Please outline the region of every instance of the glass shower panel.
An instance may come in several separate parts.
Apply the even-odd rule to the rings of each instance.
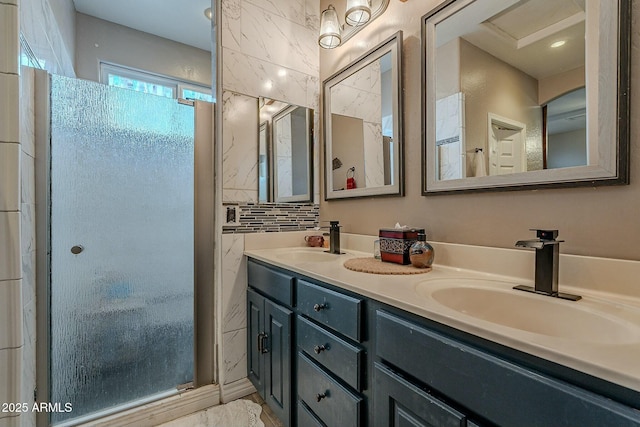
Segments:
[[[173,100],[87,81],[52,76],[51,109],[51,173],[50,402],[72,403],[73,412],[51,414],[54,423],[133,402],[171,390],[193,379],[194,231],[194,129],[193,108]]]

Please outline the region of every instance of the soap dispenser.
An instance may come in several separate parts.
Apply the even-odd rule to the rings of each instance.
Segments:
[[[411,263],[414,267],[421,268],[428,268],[432,265],[434,258],[434,250],[432,246],[426,241],[426,233],[417,233],[417,240],[410,248],[409,254]]]

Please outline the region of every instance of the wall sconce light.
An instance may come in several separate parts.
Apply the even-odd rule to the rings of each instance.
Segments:
[[[340,45],[341,41],[341,34],[342,28],[339,22],[336,10],[333,5],[330,4],[327,9],[322,12],[320,20],[320,34],[318,42],[321,47],[327,49],[331,49]],[[345,16],[345,23],[351,26],[361,26],[367,23],[371,17],[371,11],[370,0],[347,0]]]
[[[347,0],[345,19],[346,23],[351,26],[360,26],[366,24],[369,20],[371,16],[371,8],[368,0]]]
[[[341,41],[341,30],[336,11],[333,5],[329,5],[327,9],[322,12],[320,22],[320,34],[318,42],[321,47],[327,49],[331,49],[340,45]]]
[[[207,19],[212,20],[213,14],[212,9],[209,7],[204,10],[204,14]]]

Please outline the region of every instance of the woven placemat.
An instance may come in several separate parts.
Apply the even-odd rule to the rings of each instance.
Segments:
[[[398,275],[419,274],[430,272],[432,268],[417,268],[410,265],[404,265],[386,262],[370,257],[366,258],[353,258],[345,261],[344,266],[346,268],[355,271],[376,274]]]

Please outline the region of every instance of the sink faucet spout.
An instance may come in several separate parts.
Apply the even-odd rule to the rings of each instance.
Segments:
[[[536,232],[537,239],[531,240],[520,240],[515,243],[515,247],[530,248],[535,249],[535,287],[530,287],[521,285],[514,287],[514,289],[527,291],[550,296],[573,300],[577,300],[581,297],[574,295],[558,293],[559,261],[559,247],[562,240],[555,240],[558,235],[558,230],[532,230]]]

